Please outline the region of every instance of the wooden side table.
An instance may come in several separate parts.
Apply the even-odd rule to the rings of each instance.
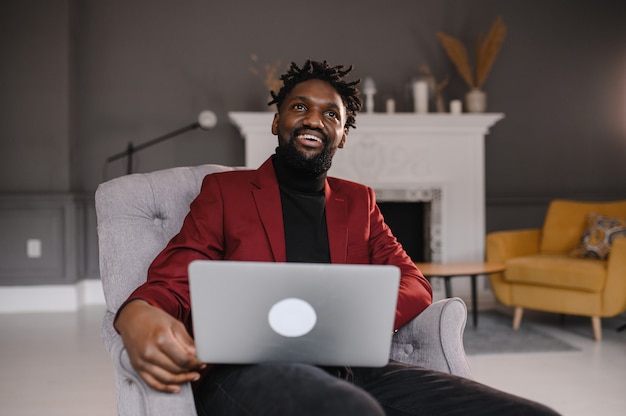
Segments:
[[[418,268],[428,280],[434,277],[443,278],[445,285],[445,293],[446,297],[452,297],[451,283],[451,279],[455,277],[470,277],[471,281],[473,326],[477,327],[478,317],[477,288],[476,287],[478,276],[502,272],[505,268],[504,264],[495,263],[473,262],[467,262],[465,263],[415,263]]]

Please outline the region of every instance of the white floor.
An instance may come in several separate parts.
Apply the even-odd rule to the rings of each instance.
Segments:
[[[108,357],[100,341],[100,321],[104,307],[91,306],[74,313],[44,313],[0,314],[0,414],[12,416],[44,414],[70,416],[74,415],[107,416],[116,414],[112,371]],[[617,333],[605,329],[604,340],[599,343],[559,325],[553,318],[544,323],[553,334],[580,348],[577,352],[470,356],[470,363],[477,379],[494,387],[545,403],[567,416],[601,415],[606,416],[626,414],[626,332]]]
[[[526,312],[522,325],[530,323],[580,349],[580,351],[543,353],[487,355],[470,356],[469,360],[473,373],[477,380],[500,389],[546,404],[566,416],[587,416],[592,415],[615,416],[626,414],[626,331],[619,332],[615,331],[623,322],[617,319],[612,320],[611,325],[604,325],[602,342],[593,342],[590,318],[566,317],[564,324],[560,321],[560,317],[553,314]]]

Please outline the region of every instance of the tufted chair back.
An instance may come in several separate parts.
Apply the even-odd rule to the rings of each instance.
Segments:
[[[190,204],[199,192],[203,178],[208,174],[235,169],[225,166],[208,164],[194,167],[181,167],[144,174],[135,174],[112,180],[101,184],[96,192],[96,207],[100,253],[100,270],[108,311],[115,312],[133,291],[146,280],[147,267],[173,236],[179,231]]]

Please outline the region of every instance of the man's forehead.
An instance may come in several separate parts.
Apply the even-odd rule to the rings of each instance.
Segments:
[[[289,99],[299,98],[306,99],[324,99],[338,107],[345,110],[345,105],[341,96],[334,86],[325,80],[315,79],[312,79],[301,82],[295,86],[288,95]]]

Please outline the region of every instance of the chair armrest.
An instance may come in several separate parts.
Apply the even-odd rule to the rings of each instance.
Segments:
[[[510,258],[539,254],[540,241],[541,233],[539,229],[526,229],[524,230],[498,231],[487,234],[486,243],[486,254],[488,262],[499,263],[504,263]]]
[[[495,263],[506,264],[507,260],[516,257],[535,255],[539,253],[541,234],[540,229],[526,229],[522,230],[499,231],[488,233],[486,239],[486,260],[491,263]],[[512,306],[513,304],[511,285],[504,280],[505,272],[490,274],[489,277],[493,292],[498,301],[505,305]]]
[[[414,319],[401,328],[393,337],[390,358],[394,360],[464,377],[469,379],[473,378],[465,353],[463,343],[463,335],[467,318],[467,307],[461,298],[449,298],[433,303]]]
[[[115,372],[117,395],[117,410],[119,416],[168,416],[172,415],[191,416],[197,416],[191,384],[187,383],[181,386],[181,392],[176,394],[160,392],[148,386],[136,372],[132,366],[128,355],[121,338],[113,326],[114,313],[107,311],[102,322],[102,336],[104,344],[112,359]]]
[[[603,292],[603,313],[604,316],[614,316],[623,312],[626,308],[626,237],[620,237],[613,240],[610,253],[607,262],[607,277]]]

